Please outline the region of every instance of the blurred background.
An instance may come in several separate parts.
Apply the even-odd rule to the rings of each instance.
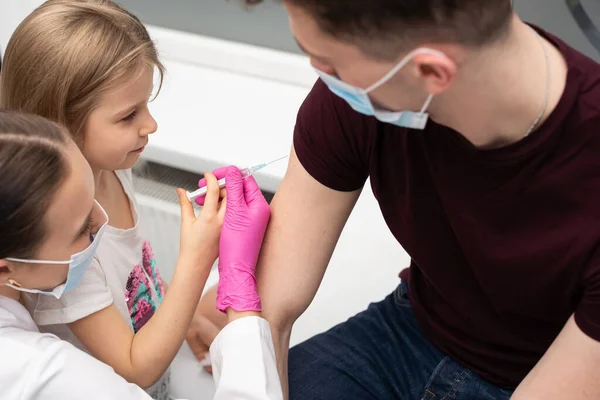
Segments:
[[[249,10],[243,9],[236,0],[169,0],[169,12],[165,12],[165,0],[122,0],[121,3],[131,9],[145,21],[151,24],[217,38],[266,47],[299,54],[301,53],[289,33],[286,13],[281,4],[276,1],[268,0],[259,7]],[[567,14],[569,5],[576,8],[578,3],[597,26],[600,26],[600,0],[590,0],[568,1],[562,0],[515,0],[514,6],[521,16],[528,21],[538,24],[548,29],[590,56],[600,59],[600,55],[584,37],[582,30],[574,23],[574,19]]]
[[[241,0],[169,0],[169,12],[165,12],[165,0],[123,0],[119,2],[127,7],[148,23],[159,26],[236,42],[266,47],[278,50],[301,54],[292,37],[289,33],[287,15],[285,9],[279,1],[267,0],[257,7],[247,8],[243,6]]]
[[[143,156],[143,161],[136,170],[136,188],[144,219],[148,222],[158,264],[165,279],[170,279],[179,247],[179,214],[174,190],[176,186],[193,189],[202,173],[224,165],[250,166],[287,154],[291,146],[296,113],[316,78],[306,58],[301,54],[289,32],[285,10],[279,2],[270,0],[248,11],[235,0],[120,0],[122,4],[140,17],[148,26],[168,71],[162,91],[150,107],[160,127]],[[388,231],[371,192],[367,185],[343,233],[318,294],[309,309],[296,324],[292,338],[292,345],[325,330],[367,307],[368,303],[380,300],[395,288],[399,271],[409,264],[409,258]],[[515,7],[521,17],[550,31],[595,60],[600,61],[600,0],[516,0]],[[212,399],[213,391],[210,375],[204,374],[185,344],[173,366],[173,393],[176,397],[197,400]],[[0,48],[4,48],[14,28],[33,8],[40,4],[41,0],[0,0]],[[284,161],[258,173],[257,179],[267,197],[272,197],[285,173],[286,165]],[[216,282],[216,274],[211,274],[210,283]]]

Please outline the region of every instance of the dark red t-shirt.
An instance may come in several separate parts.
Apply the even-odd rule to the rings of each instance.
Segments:
[[[357,113],[318,81],[300,109],[294,136],[295,150],[304,168],[319,182],[337,191],[351,191],[361,188],[370,176],[372,189],[390,230],[412,258],[411,267],[400,274],[403,280],[408,281],[415,315],[425,334],[439,349],[495,384],[510,388],[516,387],[544,354],[574,312],[579,328],[600,342],[600,66],[554,37],[544,33],[563,53],[569,68],[566,88],[559,105],[540,129],[518,143],[499,149],[482,151],[475,148],[455,131],[430,121],[424,131],[403,129]]]

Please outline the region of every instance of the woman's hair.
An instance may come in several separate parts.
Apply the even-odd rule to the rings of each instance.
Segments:
[[[98,107],[103,94],[134,78],[143,71],[144,66],[158,68],[161,85],[164,69],[159,59],[156,48],[144,26],[138,18],[110,0],[48,0],[34,11],[19,25],[10,40],[5,53],[3,69],[0,78],[0,107],[37,114],[66,126],[76,140],[80,142],[86,121],[93,110]]]
[[[66,154],[66,147],[70,141],[66,129],[39,116],[22,114],[16,111],[0,110],[0,258],[12,257],[23,258],[30,258],[34,256],[37,248],[45,238],[44,216],[54,195],[70,172],[70,168]]]

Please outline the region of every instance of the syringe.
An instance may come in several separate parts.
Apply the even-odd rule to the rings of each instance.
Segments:
[[[240,171],[243,179],[253,175],[256,172],[264,168],[269,165],[282,160],[289,156],[284,156],[272,161],[260,164],[250,167],[242,169]],[[193,192],[186,192],[187,197],[191,203],[198,197],[205,195],[207,192],[207,186],[200,188]],[[226,183],[225,177],[217,181],[220,188],[225,187]]]

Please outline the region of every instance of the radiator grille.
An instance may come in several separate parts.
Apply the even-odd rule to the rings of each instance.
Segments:
[[[173,204],[180,204],[175,190],[180,187],[188,191],[197,189],[197,183],[200,177],[199,174],[186,171],[151,162],[140,162],[133,168],[134,182],[135,189],[138,194],[167,202]]]

